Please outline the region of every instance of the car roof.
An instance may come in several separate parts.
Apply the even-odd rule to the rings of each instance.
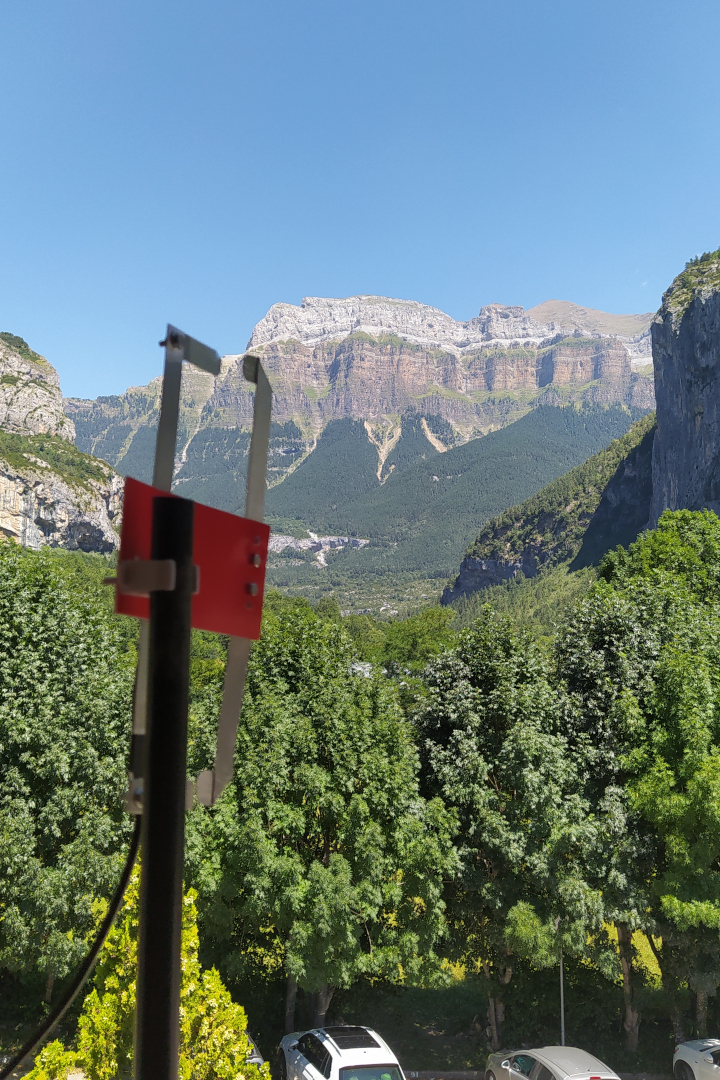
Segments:
[[[350,1066],[388,1064],[397,1064],[397,1057],[377,1032],[367,1027],[344,1025],[336,1025],[314,1029],[315,1033],[324,1039],[329,1045],[334,1057],[338,1058],[341,1065],[346,1063]]]
[[[587,1074],[599,1075],[605,1078],[613,1078],[618,1075],[600,1060],[582,1049],[574,1047],[560,1046],[547,1046],[527,1052],[554,1067],[568,1077]]]
[[[382,1042],[374,1032],[365,1027],[345,1025],[339,1025],[322,1028],[317,1030],[324,1032],[335,1044],[339,1050],[362,1048],[381,1048]]]

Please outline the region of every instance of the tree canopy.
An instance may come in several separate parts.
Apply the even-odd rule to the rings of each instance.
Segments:
[[[429,692],[416,718],[424,764],[423,780],[427,794],[439,796],[460,815],[458,846],[463,874],[448,890],[457,953],[465,962],[480,963],[487,977],[493,1045],[499,1045],[502,1011],[502,986],[509,981],[517,953],[540,966],[555,962],[561,939],[556,932],[556,920],[562,919],[565,946],[582,952],[589,929],[598,929],[603,921],[600,899],[583,878],[583,850],[594,838],[585,803],[577,793],[578,775],[562,732],[563,694],[551,684],[549,664],[525,634],[517,634],[506,619],[497,619],[488,607],[473,628],[463,633],[456,648],[430,664],[426,673]]]
[[[123,636],[102,598],[92,591],[82,592],[50,552],[30,553],[7,541],[0,543],[0,969],[21,974],[42,973],[51,991],[53,978],[65,976],[85,953],[84,934],[92,923],[92,902],[113,890],[122,862],[122,850],[131,832],[121,802],[128,751],[133,664],[125,650]]]
[[[584,793],[599,823],[604,843],[596,847],[590,874],[603,890],[608,917],[619,925],[626,966],[633,960],[627,933],[639,927],[647,931],[668,989],[676,991],[674,1018],[677,1036],[684,1034],[677,993],[683,984],[695,994],[697,1030],[704,1035],[707,1019],[707,998],[720,986],[720,823],[718,683],[720,592],[720,522],[714,512],[665,512],[657,528],[626,549],[610,552],[599,569],[599,582],[580,605],[557,643],[558,674],[568,690],[567,732],[574,754],[584,765]],[[627,969],[625,1026],[631,1043],[636,1045],[640,1017]]]
[[[68,1073],[82,1069],[88,1080],[109,1080],[128,1075],[132,1067],[136,991],[140,872],[137,866],[128,887],[121,912],[102,949],[90,992],[85,999],[79,1020],[77,1050],[68,1049],[57,1039],[41,1051],[27,1080],[66,1080]],[[270,1080],[267,1063],[261,1066],[246,1063],[252,1047],[247,1034],[247,1019],[244,1009],[233,1001],[215,969],[203,970],[198,959],[197,917],[194,890],[188,890],[183,897],[181,947],[181,1011],[179,1080]],[[95,910],[99,919],[104,913],[104,905],[98,903]]]
[[[195,805],[188,821],[187,879],[198,890],[199,946],[236,993],[283,980],[290,1025],[298,986],[315,1001],[315,1020],[323,1018],[332,994],[355,983],[436,986],[455,972],[483,980],[491,1043],[503,1043],[503,1016],[525,984],[564,958],[618,986],[613,1025],[624,1024],[627,1046],[633,1053],[651,1008],[678,1037],[704,1033],[717,1013],[720,959],[720,522],[713,513],[680,511],[663,515],[656,530],[607,556],[553,640],[533,637],[487,607],[458,638],[448,632],[446,613],[429,611],[390,623],[342,617],[338,605],[268,595],[261,640],[253,647],[235,758],[235,779],[212,810]],[[128,737],[134,635],[109,617],[107,600],[89,587],[77,560],[0,544],[0,963],[6,976],[62,977],[75,964],[117,874],[128,831],[120,807]],[[220,636],[193,635],[189,775],[212,764],[226,643]],[[101,1044],[105,1024],[128,1053],[131,924],[124,916],[113,944],[121,967],[101,966],[77,1036]],[[40,1062],[50,1077],[54,1058],[69,1051],[55,1045]],[[375,659],[358,664],[360,638]]]
[[[432,979],[440,963],[434,947],[444,932],[443,878],[454,871],[453,820],[437,799],[423,800],[418,791],[418,762],[411,727],[403,716],[391,681],[356,669],[350,641],[339,626],[319,620],[312,611],[299,607],[266,619],[263,636],[253,652],[235,759],[235,781],[214,812],[196,811],[197,859],[194,870],[202,902],[204,929],[217,948],[225,970],[236,976],[254,962],[282,968],[291,981],[322,996],[321,1016],[333,987],[347,987],[360,975],[395,980]]]

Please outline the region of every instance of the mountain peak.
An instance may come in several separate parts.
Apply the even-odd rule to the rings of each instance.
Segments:
[[[600,310],[584,307],[571,302],[559,300],[548,300],[528,310],[526,314],[540,322],[553,322],[577,328],[587,332],[614,335],[632,339],[649,333],[649,328],[655,312],[636,314],[611,314]]]
[[[360,295],[344,298],[304,297],[300,305],[276,303],[256,326],[246,348],[251,349],[285,340],[295,340],[309,348],[363,332],[371,336],[392,335],[413,344],[443,349],[456,355],[512,342],[536,346],[560,334],[589,333],[604,337],[617,337],[627,345],[634,362],[646,362],[650,356],[649,326],[652,315],[614,315],[581,307],[565,301],[548,301],[527,312],[519,305],[490,304],[482,307],[476,317],[467,321],[458,321],[439,309],[416,301],[368,295]]]

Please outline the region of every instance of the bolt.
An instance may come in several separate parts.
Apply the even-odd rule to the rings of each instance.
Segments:
[[[249,582],[246,587],[248,593],[252,596],[256,596],[259,591],[259,586],[254,582]]]

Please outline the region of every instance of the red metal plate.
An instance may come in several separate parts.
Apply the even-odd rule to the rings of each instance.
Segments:
[[[194,562],[199,568],[199,591],[192,601],[192,627],[257,640],[260,632],[267,550],[270,531],[269,526],[196,503],[194,522]],[[127,477],[124,489],[123,519],[119,560],[151,559],[152,505],[154,497],[169,494]],[[116,613],[149,619],[149,598],[120,594],[116,587]],[[259,556],[259,566],[252,565],[255,556]]]

